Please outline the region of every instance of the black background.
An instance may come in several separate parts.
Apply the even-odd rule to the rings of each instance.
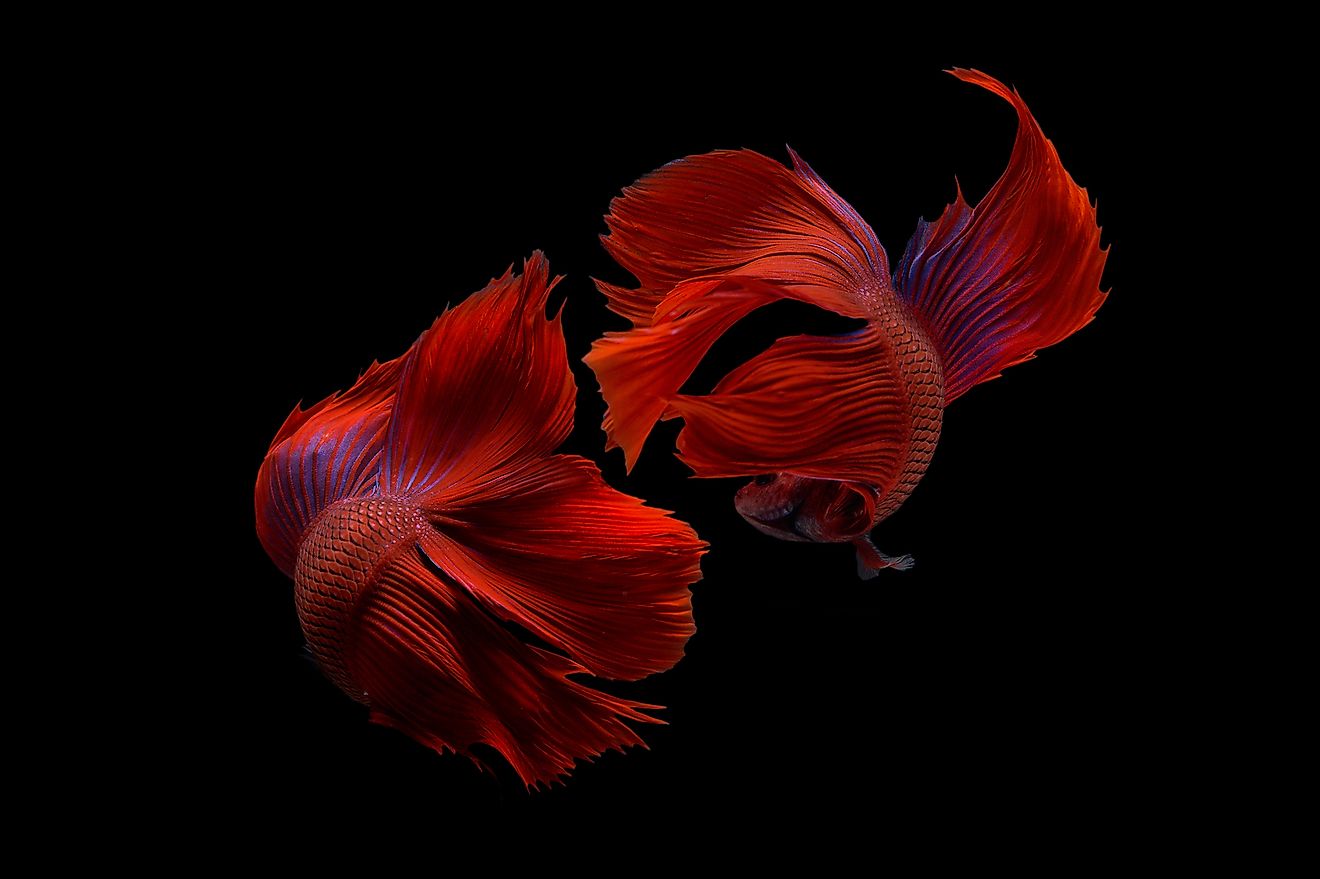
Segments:
[[[1126,546],[1146,539],[1122,514],[1137,494],[1130,462],[1141,436],[1143,283],[1136,265],[1152,236],[1133,170],[1142,164],[1130,98],[1081,47],[1048,62],[993,52],[882,65],[865,55],[705,57],[700,68],[603,57],[589,74],[567,75],[549,57],[505,87],[483,72],[379,55],[333,68],[302,58],[243,75],[217,97],[211,172],[223,210],[238,218],[223,233],[225,308],[238,326],[228,385],[232,456],[219,489],[237,527],[223,559],[230,585],[207,612],[225,637],[223,681],[206,695],[211,722],[226,729],[223,754],[189,756],[183,768],[216,759],[218,786],[243,790],[249,807],[428,818],[453,812],[602,817],[674,809],[705,819],[725,814],[941,814],[963,810],[1058,829],[1073,821],[1078,807],[1132,784],[1159,689],[1143,682],[1149,619]],[[270,439],[293,405],[348,386],[370,361],[399,355],[438,313],[539,247],[565,279],[558,290],[578,392],[576,429],[565,449],[600,461],[607,482],[686,519],[711,546],[694,592],[698,632],[672,672],[609,690],[664,705],[667,724],[641,730],[649,746],[581,765],[564,785],[529,795],[498,756],[484,775],[462,757],[435,755],[397,732],[368,725],[365,712],[323,679],[302,646],[289,582],[264,555],[252,528],[251,485]],[[682,155],[745,146],[784,160],[789,143],[871,223],[895,263],[919,216],[934,218],[953,196],[955,175],[973,203],[993,184],[1009,156],[1016,119],[1008,103],[939,71],[955,64],[980,68],[1018,87],[1073,176],[1096,198],[1110,256],[1103,285],[1113,293],[1090,327],[953,404],[932,466],[910,501],[873,534],[883,552],[914,554],[916,569],[859,581],[851,547],[780,543],[747,527],[731,506],[738,480],[690,480],[672,454],[675,423],[659,426],[630,476],[618,451],[603,455],[602,402],[581,357],[603,329],[622,328],[588,278],[631,282],[597,243],[610,197],[640,175]],[[720,342],[688,387],[700,391],[781,334],[845,330],[848,323],[798,304],[780,304],[756,313]]]

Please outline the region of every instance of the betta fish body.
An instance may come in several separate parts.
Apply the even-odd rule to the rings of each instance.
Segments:
[[[871,227],[790,149],[793,169],[752,151],[723,151],[679,160],[639,180],[611,204],[605,247],[640,283],[632,290],[597,281],[612,310],[631,320],[632,330],[607,333],[586,356],[609,406],[604,422],[609,448],[622,447],[630,470],[657,420],[682,418],[678,455],[700,477],[755,476],[735,497],[736,508],[753,527],[784,540],[854,543],[863,578],[887,567],[907,569],[913,560],[879,553],[868,534],[910,495],[931,461],[946,404],[1088,323],[1105,298],[1098,286],[1105,259],[1093,206],[1068,174],[1019,95],[977,71],[955,70],[956,77],[999,94],[1018,111],[1018,132],[1007,170],[975,209],[958,197],[933,224],[922,220],[894,272]],[[684,395],[678,391],[715,341],[737,321],[762,305],[783,299],[800,300],[867,323],[849,335],[785,337],[725,377],[709,395]]]
[[[288,416],[260,467],[256,489],[257,531],[266,552],[295,583],[295,604],[307,642],[324,673],[350,696],[371,708],[371,720],[400,729],[430,748],[463,752],[479,742],[499,750],[528,785],[552,781],[572,769],[573,761],[642,741],[624,721],[655,722],[646,705],[615,697],[569,678],[580,673],[633,680],[675,665],[693,628],[688,585],[698,579],[703,544],[687,525],[605,485],[595,465],[580,457],[550,454],[571,431],[575,390],[558,316],[547,320],[548,266],[537,252],[519,276],[507,274],[437,319],[402,358],[371,366],[350,390]],[[527,643],[502,623],[517,623],[551,649]]]

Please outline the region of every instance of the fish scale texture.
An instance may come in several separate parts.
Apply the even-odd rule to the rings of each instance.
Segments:
[[[300,623],[312,652],[327,677],[358,702],[369,703],[369,698],[354,678],[346,657],[352,635],[353,616],[382,568],[397,551],[409,549],[427,524],[418,506],[384,496],[345,500],[326,509],[313,523],[301,543],[295,573],[295,602]]]
[[[878,522],[897,510],[912,493],[929,466],[940,435],[944,405],[943,375],[938,354],[925,329],[905,305],[891,297],[881,303],[874,324],[882,329],[892,341],[895,363],[905,395],[907,419],[911,425],[900,470],[893,484],[879,498],[874,519]]]

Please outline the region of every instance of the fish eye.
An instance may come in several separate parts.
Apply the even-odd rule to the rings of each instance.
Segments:
[[[755,477],[753,481],[755,485],[762,486],[770,484],[776,480],[776,474],[762,474]]]

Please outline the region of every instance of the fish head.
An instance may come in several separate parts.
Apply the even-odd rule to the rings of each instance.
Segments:
[[[766,534],[783,540],[822,542],[845,542],[864,534],[872,528],[877,496],[875,488],[854,483],[780,473],[758,475],[735,494],[735,508],[751,525]]]

